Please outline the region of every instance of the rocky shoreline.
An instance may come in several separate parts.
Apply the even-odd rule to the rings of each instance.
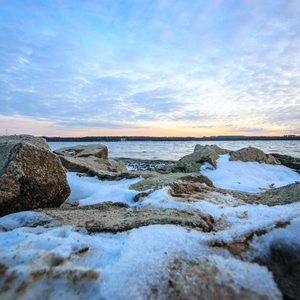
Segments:
[[[125,233],[130,237],[132,231],[136,235],[147,230],[154,230],[174,227],[173,231],[184,229],[198,241],[194,246],[208,254],[193,254],[193,246],[183,253],[174,247],[174,255],[161,261],[161,280],[149,273],[153,281],[145,284],[143,294],[137,297],[141,299],[255,299],[299,299],[300,242],[297,238],[291,246],[290,236],[300,218],[300,185],[299,181],[276,188],[273,183],[257,192],[252,192],[219,187],[206,175],[218,169],[220,157],[228,156],[228,164],[236,162],[241,166],[255,163],[254,167],[267,166],[285,168],[291,175],[300,173],[300,159],[276,154],[267,154],[253,147],[232,151],[214,146],[196,146],[193,153],[177,161],[135,160],[130,158],[108,159],[108,148],[100,144],[64,148],[51,152],[49,147],[43,139],[27,136],[0,137],[0,232],[4,234],[27,228],[45,233],[69,226],[71,231],[80,233],[84,239],[99,234],[112,234],[111,239]],[[103,294],[100,298],[110,294],[114,300],[124,298],[124,294],[113,294],[100,288],[107,278],[100,272],[93,270],[95,275],[89,282],[76,268],[73,260],[83,260],[99,248],[87,245],[73,251],[70,257],[50,266],[36,267],[32,261],[25,266],[40,272],[42,278],[33,278],[17,271],[22,262],[5,263],[9,246],[0,247],[0,290],[5,299],[25,299],[42,280],[48,299],[54,298],[56,281],[48,271],[57,272],[68,283],[70,296],[78,287],[73,287],[74,277],[60,271],[62,267],[77,274],[87,285]],[[77,172],[76,180],[85,179],[93,190],[97,182],[90,183],[89,178],[96,176],[99,182],[119,184],[128,181],[128,186],[121,191],[131,196],[127,202],[115,202],[99,196],[99,204],[87,205],[75,200],[67,180],[66,172]],[[264,251],[255,249],[257,243],[266,244]],[[256,216],[259,210],[267,211],[265,217]],[[265,286],[259,286],[259,278],[266,278]],[[129,280],[125,275],[120,277],[110,279]],[[83,288],[79,291],[88,294]],[[283,236],[276,241],[281,232]]]

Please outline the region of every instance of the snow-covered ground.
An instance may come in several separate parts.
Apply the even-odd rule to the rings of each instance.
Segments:
[[[216,242],[230,243],[236,241],[242,241],[244,237],[258,230],[265,230],[268,234],[253,238],[247,256],[248,261],[255,256],[267,255],[271,242],[278,241],[294,246],[300,246],[299,228],[300,222],[300,203],[269,207],[264,205],[248,204],[229,195],[209,193],[209,200],[189,203],[177,202],[168,193],[168,187],[163,188],[142,199],[138,205],[132,199],[138,193],[127,188],[142,179],[123,180],[116,182],[99,180],[95,178],[79,177],[74,173],[68,173],[68,179],[72,192],[68,201],[77,202],[81,205],[88,205],[106,201],[121,201],[133,206],[140,205],[151,205],[157,207],[199,210],[210,214],[224,225],[221,231],[205,233],[173,225],[154,225],[116,234],[96,234],[88,235],[85,229],[77,230],[69,226],[54,228],[42,226],[30,227],[40,220],[47,222],[50,218],[41,213],[31,212],[21,212],[0,218],[0,267],[6,272],[6,276],[0,276],[1,299],[32,299],[32,297],[46,299],[143,299],[151,296],[151,286],[158,286],[168,280],[165,270],[174,259],[182,257],[192,260],[200,259],[206,257],[226,266],[226,272],[239,278],[245,286],[259,286],[259,281],[264,283],[262,289],[272,292],[274,285],[271,274],[265,267],[243,262],[235,258],[226,249],[210,246]],[[300,175],[282,166],[271,166],[263,164],[234,162],[230,162],[225,154],[218,161],[218,168],[213,171],[204,168],[200,171],[206,175],[219,187],[250,191],[258,191],[262,188],[268,188],[272,184],[277,187],[300,180]],[[283,228],[276,228],[278,223],[291,223]]]
[[[213,169],[211,165],[207,163],[201,167],[201,173],[211,179],[216,187],[250,192],[260,192],[265,189],[270,189],[270,187],[278,188],[295,182],[296,181],[300,181],[300,174],[285,166],[281,165],[272,165],[264,163],[260,164],[256,162],[229,161],[230,155],[226,153],[225,155],[221,155],[217,161],[217,168]]]

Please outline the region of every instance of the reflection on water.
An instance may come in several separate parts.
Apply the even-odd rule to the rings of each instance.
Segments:
[[[125,142],[100,142],[108,147],[109,158],[127,157],[129,158],[148,159],[177,160],[184,156],[193,152],[196,144],[206,145],[207,144],[211,145],[215,144],[223,148],[231,150],[236,150],[250,146],[258,148],[262,150],[266,153],[277,153],[284,154],[296,157],[300,157],[300,141],[219,141],[199,142],[195,141],[169,142],[154,142],[150,141],[136,142],[127,141]],[[78,144],[86,145],[92,143],[86,142],[50,142],[49,144],[52,150],[64,147],[77,145]]]

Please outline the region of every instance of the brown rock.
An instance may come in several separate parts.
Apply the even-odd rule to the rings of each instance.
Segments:
[[[281,164],[279,160],[278,160],[270,154],[265,154],[262,150],[252,147],[246,147],[248,148],[243,148],[237,151],[234,151],[230,152],[230,161],[254,162],[271,164],[276,165]]]
[[[66,200],[70,193],[70,189],[66,177],[65,171],[58,157],[50,151],[49,147],[45,140],[31,136],[13,136],[9,137],[5,136],[0,138],[0,216],[20,211],[29,210],[42,207],[58,207]]]
[[[87,145],[79,145],[70,147],[66,147],[55,150],[54,153],[60,156],[63,156],[70,155],[74,157],[88,157],[93,156],[98,158],[107,159],[108,159],[108,151],[106,146],[101,144],[91,144]]]
[[[217,165],[217,163],[216,162],[220,155],[226,154],[230,152],[229,150],[225,149],[223,149],[215,145],[206,145],[204,146],[200,145],[196,145],[195,148],[194,153],[187,155],[183,157],[177,162],[173,168],[173,172],[183,172],[187,173],[196,172],[200,172],[200,167],[207,162],[207,163],[211,164],[215,169]]]

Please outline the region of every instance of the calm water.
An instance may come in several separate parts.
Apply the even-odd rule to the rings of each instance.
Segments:
[[[192,153],[196,144],[206,145],[207,144],[211,145],[215,144],[220,147],[232,150],[237,150],[245,147],[252,146],[260,149],[267,153],[277,153],[284,154],[296,157],[300,157],[300,141],[227,141],[205,142],[183,141],[185,142],[153,142],[149,141],[145,142],[133,142],[128,141],[124,142],[100,142],[108,147],[109,159],[122,157],[144,159],[178,160],[185,155]],[[86,142],[50,142],[49,144],[52,150],[58,149],[63,147],[74,146],[79,144],[86,145],[92,143]]]

